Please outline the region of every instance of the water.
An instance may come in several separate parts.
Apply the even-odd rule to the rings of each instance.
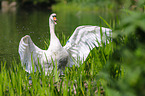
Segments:
[[[39,48],[44,49],[45,49],[45,45],[44,40],[49,39],[49,35],[50,35],[49,31],[48,22],[49,15],[54,12],[44,11],[29,11],[19,10],[15,12],[6,12],[4,13],[0,12],[0,61],[6,61],[8,65],[9,66],[14,59],[18,62],[20,62],[19,57],[18,50],[19,42],[22,37],[26,35],[30,35],[33,41]],[[58,21],[56,27],[56,34],[59,35],[63,33],[64,34],[67,36],[71,36],[71,35],[75,29],[77,27],[81,25],[95,25],[99,26],[100,24],[103,26],[107,27],[105,23],[98,17],[101,16],[105,19],[105,20],[109,22],[113,20],[115,18],[114,14],[113,14],[109,12],[108,13],[104,12],[99,13],[95,12],[84,12],[80,11],[76,12],[60,11],[61,12],[56,12]],[[62,39],[60,38],[59,38],[60,40]]]

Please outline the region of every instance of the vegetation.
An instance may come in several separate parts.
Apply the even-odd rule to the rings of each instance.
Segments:
[[[110,60],[109,64],[113,64],[113,68],[118,69],[120,69],[120,71],[119,70],[115,72],[124,72],[124,76],[119,77],[121,78],[115,78],[117,77],[113,78],[118,80],[110,80],[114,82],[110,82],[110,88],[108,88],[110,93],[115,93],[116,95],[119,94],[119,96],[144,96],[145,94],[145,93],[143,90],[145,89],[144,84],[145,86],[144,80],[145,80],[144,76],[145,72],[145,64],[144,66],[145,58],[144,52],[145,50],[145,43],[144,45],[145,38],[144,40],[145,32],[145,28],[143,25],[143,24],[145,20],[145,14],[141,12],[136,12],[128,11],[128,16],[121,21],[121,24],[117,30],[115,31],[117,35],[115,38],[118,43],[115,43],[116,47],[116,48],[113,53],[112,58],[116,54],[119,58],[113,58]],[[121,67],[124,67],[124,70],[121,69]],[[120,38],[120,42],[119,40]],[[117,63],[117,67],[116,65]],[[112,72],[111,73],[112,75]]]
[[[112,45],[111,44],[107,44],[106,47],[100,47],[93,50],[90,54],[89,58],[87,58],[87,61],[79,67],[72,66],[74,67],[70,68],[65,67],[67,68],[64,71],[65,76],[59,76],[58,71],[55,67],[53,71],[49,76],[45,76],[45,74],[41,69],[41,72],[38,72],[29,74],[22,68],[21,64],[17,64],[17,62],[15,61],[11,64],[13,65],[11,69],[10,67],[10,70],[5,70],[6,68],[6,61],[5,63],[1,62],[1,70],[0,77],[1,75],[0,86],[1,90],[0,95],[47,95],[65,95],[63,96],[72,95],[87,95],[104,94],[104,92],[102,80],[103,80],[99,74],[98,74],[101,70],[109,57],[109,53],[111,53],[112,49]],[[64,35],[62,35],[63,40],[61,40],[62,42],[60,43],[66,43],[66,40]],[[48,42],[50,41],[46,40],[46,44],[48,44]],[[33,82],[31,83],[28,82]]]
[[[62,7],[65,6],[72,6],[79,7],[87,9],[87,8],[92,9],[98,10],[100,8],[104,8],[111,9],[116,8],[120,8],[124,7],[122,8],[131,7],[132,5],[136,5],[138,3],[136,2],[143,3],[139,1],[143,1],[141,0],[123,0],[125,1],[119,0],[7,0],[7,1],[11,2],[15,1],[13,2],[17,2],[17,4],[21,7],[28,7],[26,8],[34,7],[45,8],[49,7],[54,4],[57,4]]]
[[[145,96],[145,63],[144,65],[145,59],[145,26],[144,28],[145,22],[145,16],[144,7],[145,5],[144,0],[140,0],[136,5],[136,8],[132,9],[129,5],[129,10],[120,10],[123,14],[121,20],[115,20],[109,24],[101,17],[100,18],[105,22],[107,26],[113,29],[113,37],[112,43],[96,48],[92,50],[87,59],[79,68],[74,66],[71,68],[66,68],[64,71],[65,76],[59,76],[58,71],[56,68],[53,71],[49,76],[45,76],[43,71],[29,74],[23,70],[22,66],[15,61],[12,62],[13,67],[6,71],[6,62],[1,62],[0,83],[0,95],[39,95],[65,95],[63,96],[72,95],[99,95],[103,94],[103,96]],[[65,35],[61,35],[63,40],[61,40],[63,45],[65,44],[68,37],[65,37]],[[74,0],[63,0],[63,2],[71,2]],[[46,44],[48,44],[49,40],[45,40]],[[123,3],[119,0],[118,2]],[[135,11],[130,11],[130,9],[133,10]],[[88,0],[83,0],[86,1]]]

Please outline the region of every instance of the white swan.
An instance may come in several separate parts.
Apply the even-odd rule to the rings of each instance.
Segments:
[[[25,71],[30,72],[28,73],[32,72],[32,61],[34,64],[35,68],[34,72],[35,71],[37,70],[38,62],[40,63],[47,76],[49,70],[50,73],[53,69],[53,64],[55,65],[57,61],[57,68],[60,69],[64,69],[66,65],[67,66],[71,67],[73,65],[79,66],[80,62],[83,63],[87,57],[91,49],[92,50],[96,45],[98,47],[100,42],[101,45],[101,40],[104,42],[108,43],[107,39],[106,37],[110,36],[110,35],[112,31],[111,29],[95,26],[81,26],[77,27],[72,35],[65,46],[63,47],[60,42],[58,38],[56,36],[54,31],[56,22],[56,15],[55,13],[51,14],[49,19],[50,35],[50,44],[48,50],[42,50],[35,45],[31,39],[29,35],[23,36],[19,44],[19,53],[22,65],[25,66]],[[101,33],[102,32],[102,40],[101,37]],[[53,61],[54,63],[51,62]],[[99,30],[103,30],[101,31]]]

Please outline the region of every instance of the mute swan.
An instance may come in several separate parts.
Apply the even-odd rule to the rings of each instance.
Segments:
[[[25,71],[30,72],[28,73],[32,72],[32,60],[33,62],[35,67],[35,71],[37,70],[38,62],[40,63],[44,71],[45,69],[45,74],[49,76],[48,71],[51,72],[53,69],[53,64],[55,65],[57,61],[57,68],[61,70],[65,68],[65,66],[72,67],[72,65],[80,66],[79,65],[81,61],[82,64],[84,60],[85,61],[90,51],[91,50],[96,46],[98,47],[101,42],[101,34],[100,30],[102,30],[102,39],[104,42],[108,43],[109,41],[106,42],[107,38],[106,37],[110,36],[111,29],[102,27],[94,26],[81,26],[77,27],[72,35],[64,47],[61,44],[59,40],[56,36],[54,31],[57,19],[56,18],[56,14],[55,13],[51,14],[49,18],[50,36],[50,44],[48,50],[42,50],[35,45],[31,39],[29,35],[27,35],[21,38],[21,40],[19,44],[19,53],[22,65],[25,66]],[[54,62],[52,65],[52,61]],[[33,60],[32,59],[33,57]]]

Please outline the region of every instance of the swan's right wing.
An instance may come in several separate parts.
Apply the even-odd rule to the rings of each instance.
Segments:
[[[107,40],[107,36],[108,38],[111,34],[112,30],[108,28],[101,27],[95,26],[81,26],[77,27],[72,35],[65,46],[64,47],[68,52],[70,54],[71,58],[70,66],[75,65],[79,66],[79,62],[83,63],[83,61],[85,61],[87,57],[90,52],[94,47],[99,47],[97,46],[101,45],[101,42],[109,43],[109,40]]]
[[[31,39],[29,35],[27,35],[23,37],[22,38],[19,44],[19,50],[18,51],[20,56],[21,62],[21,63],[23,66],[24,68],[25,66],[25,71],[30,72],[28,73],[32,72],[32,63],[34,63],[34,69],[35,67],[34,72],[36,72],[37,66],[36,64],[38,64],[38,59],[42,59],[42,57],[44,57],[45,50],[42,50],[35,45]]]

